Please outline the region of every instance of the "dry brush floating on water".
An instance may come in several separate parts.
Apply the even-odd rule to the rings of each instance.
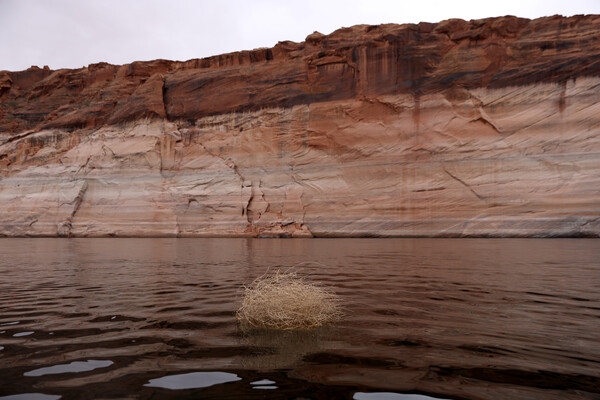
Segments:
[[[242,303],[236,314],[237,319],[243,329],[279,329],[286,330],[314,328],[328,324],[340,319],[342,315],[340,298],[332,290],[314,283],[307,282],[303,277],[294,272],[282,272],[278,270],[274,273],[260,277],[244,288]]]

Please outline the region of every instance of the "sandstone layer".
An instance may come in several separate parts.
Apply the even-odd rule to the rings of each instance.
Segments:
[[[554,17],[532,20],[510,17],[468,21],[450,20],[435,24],[356,26],[325,35],[314,32],[303,43],[281,42],[271,49],[259,49],[182,62],[159,60],[118,66],[102,63],[75,70],[30,69],[18,72],[0,71],[0,236],[278,236],[307,237],[362,236],[600,236],[600,16]]]

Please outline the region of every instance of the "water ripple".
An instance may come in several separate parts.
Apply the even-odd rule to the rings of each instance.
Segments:
[[[559,400],[600,398],[600,247],[597,240],[539,240],[355,239],[317,240],[157,239],[1,239],[0,248],[0,374],[0,393],[16,399],[35,398],[46,399],[95,397],[118,398],[151,398],[188,397],[260,399],[264,398],[447,399],[486,399],[533,398]],[[342,297],[346,316],[337,325],[315,331],[281,332],[240,332],[234,317],[244,285],[276,267],[296,269],[311,281],[328,286]],[[23,393],[30,387],[41,393]]]

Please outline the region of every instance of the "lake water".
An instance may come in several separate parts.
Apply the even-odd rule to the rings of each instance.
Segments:
[[[176,398],[255,399],[274,398],[387,400],[470,399],[600,399],[600,239],[118,239],[0,239],[0,399]],[[233,315],[240,302],[241,287],[269,270],[293,268],[311,280],[329,286],[342,297],[346,316],[334,326],[314,331],[241,333]]]

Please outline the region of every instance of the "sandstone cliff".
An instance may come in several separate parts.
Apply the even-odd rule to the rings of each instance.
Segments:
[[[314,32],[303,43],[281,42],[271,49],[259,49],[182,62],[159,60],[119,66],[102,63],[75,70],[30,69],[18,72],[0,71],[0,236],[600,236],[600,16],[554,17],[532,20],[510,17],[468,21],[450,20],[435,24],[356,26],[325,35]]]

